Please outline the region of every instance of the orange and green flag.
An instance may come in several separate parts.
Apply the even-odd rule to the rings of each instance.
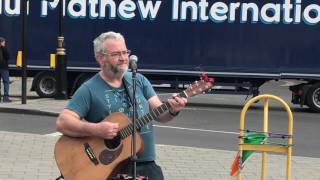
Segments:
[[[240,172],[244,165],[244,164],[250,156],[254,151],[249,150],[245,150],[241,152],[239,151],[236,156],[232,164],[230,174],[232,176],[237,176]],[[253,144],[251,145],[258,144],[262,144],[265,142],[266,138],[267,137],[265,133],[261,132],[251,132],[249,133],[245,133],[244,137],[242,137],[244,140],[244,144]]]

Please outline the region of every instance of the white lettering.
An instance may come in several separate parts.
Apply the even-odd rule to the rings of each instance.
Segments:
[[[279,0],[283,3],[276,3],[272,2],[263,4],[259,3],[237,1],[239,2],[232,2],[224,0],[211,1],[207,0],[173,0],[164,8],[172,8],[171,17],[171,21],[187,21],[204,23],[210,20],[215,23],[220,23],[224,22],[233,23],[238,19],[240,23],[254,23],[277,24],[281,23],[286,24],[297,24],[304,23],[308,25],[317,25],[320,21],[320,2],[311,4],[307,0],[302,7],[302,0]],[[63,7],[63,16],[66,12],[70,18],[76,18],[105,19],[114,19],[118,18],[124,20],[130,20],[139,16],[142,21],[148,20],[152,21],[156,19],[162,4],[162,0],[123,0],[119,1],[113,0],[61,0]],[[22,13],[21,0],[0,0],[0,15],[3,14],[8,17],[13,16],[18,16]],[[60,0],[40,0],[40,17],[47,17],[51,10],[56,14],[59,7]],[[29,4],[37,3],[39,1],[31,1],[27,1],[27,14],[29,14]],[[32,11],[37,11],[34,5]],[[162,15],[163,19],[168,15]]]
[[[67,8],[68,11],[67,11],[70,17],[75,18],[82,18],[86,17],[86,2],[84,1],[75,0],[71,0],[68,5]]]
[[[290,2],[290,0],[284,0],[283,9],[284,16],[283,20],[284,24],[290,24],[293,20],[290,16],[290,12],[293,8],[293,6]]]
[[[301,21],[301,1],[299,0],[297,0],[296,3],[294,10],[294,24],[299,24]]]
[[[184,2],[184,0],[181,4],[181,16],[180,20],[183,21],[185,21],[187,17],[187,10],[190,9],[191,17],[191,21],[196,21],[197,19],[198,9],[196,3],[192,1]]]
[[[100,18],[104,18],[105,16],[105,10],[107,6],[109,9],[109,19],[115,19],[116,15],[116,6],[114,1],[112,0],[100,0],[100,7],[99,14]]]
[[[156,17],[158,13],[161,3],[161,1],[156,1],[156,4],[154,5],[153,6],[152,1],[147,1],[146,5],[143,4],[145,3],[141,0],[139,0],[138,3],[138,9],[140,13],[141,17],[142,20],[147,19],[145,18],[150,17],[150,20],[154,20]]]
[[[20,0],[5,0],[4,13],[5,14],[8,16],[16,16],[20,15],[20,9],[21,5],[20,4]],[[13,2],[13,9],[11,6],[11,2]]]
[[[209,3],[205,0],[201,0],[199,3],[199,8],[200,22],[204,22],[208,20],[209,18],[206,13],[206,8],[208,7]]]
[[[225,21],[227,19],[228,7],[225,3],[221,2],[218,2],[214,3],[211,7],[210,12],[209,16],[210,14],[210,19],[215,22],[219,23]]]
[[[260,13],[261,17],[261,21],[264,23],[268,24],[273,23],[279,23],[280,21],[280,4],[276,4],[268,3],[263,6]],[[269,17],[268,12],[271,12],[272,15],[270,16]]]
[[[124,0],[119,4],[118,13],[120,18],[126,20],[132,19],[135,15],[134,10],[135,12],[136,7],[135,3],[133,1],[129,0]]]
[[[241,15],[240,22],[244,23],[247,22],[248,14],[249,11],[251,11],[252,17],[251,23],[255,23],[258,22],[259,12],[258,6],[256,4],[252,3],[243,3],[241,9]]]
[[[53,2],[49,2],[45,0],[44,0],[42,1],[41,2],[41,7],[40,16],[42,17],[46,17],[48,14],[48,6],[50,10],[55,9],[57,7],[59,0],[54,0]]]
[[[320,19],[319,12],[320,14],[320,9],[319,5],[313,4],[312,4],[308,6],[304,9],[303,15],[303,19],[305,23],[310,25],[314,25],[318,23],[319,23]],[[310,14],[310,12],[313,12],[315,17],[311,17]]]
[[[98,17],[99,15],[97,11],[96,12],[97,8],[96,10],[98,4],[98,0],[89,0],[89,10],[90,8],[89,13],[89,17],[92,19],[94,19]]]
[[[173,21],[177,21],[179,19],[178,14],[179,16],[179,0],[173,0],[172,11],[172,19]]]
[[[294,17],[294,22],[295,24],[299,24],[301,21],[301,0],[296,0],[296,2],[295,11],[293,12],[295,12],[294,15],[295,19]]]
[[[240,7],[240,3],[239,2],[237,3],[230,3],[229,9],[230,9],[229,15],[229,19],[228,22],[234,22],[236,17],[236,10]]]

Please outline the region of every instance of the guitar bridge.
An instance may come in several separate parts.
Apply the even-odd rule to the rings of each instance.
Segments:
[[[90,143],[84,143],[84,147],[85,153],[86,153],[88,157],[94,165],[98,165],[99,163],[99,162],[94,153],[92,149],[89,144]]]

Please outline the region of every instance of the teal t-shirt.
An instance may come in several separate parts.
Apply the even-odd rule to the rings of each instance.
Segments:
[[[89,122],[97,123],[101,121],[110,114],[114,112],[122,112],[131,119],[133,114],[129,98],[124,87],[116,88],[112,87],[102,79],[98,73],[97,74],[80,86],[71,99],[68,104],[67,108],[75,112],[79,115],[81,119],[85,119]],[[149,112],[149,106],[148,99],[156,95],[156,94],[150,82],[141,74],[137,73],[136,77],[137,81],[136,85],[136,106],[139,117],[141,117]],[[144,151],[139,157],[138,161],[151,161],[155,160],[155,146],[154,131],[151,121],[150,123],[141,128],[140,134],[142,138],[144,145]],[[132,96],[132,73],[126,72],[124,77],[131,96]]]

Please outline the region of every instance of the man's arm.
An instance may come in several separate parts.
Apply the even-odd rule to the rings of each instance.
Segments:
[[[185,98],[178,97],[174,94],[171,98],[168,99],[168,103],[170,104],[171,108],[169,108],[169,110],[158,117],[157,121],[164,123],[169,121],[173,119],[185,106],[187,102],[187,99]],[[158,96],[152,96],[148,101],[150,105],[151,109],[153,109],[159,107],[162,103]]]
[[[100,137],[106,139],[111,139],[115,137],[116,136],[119,129],[119,124],[117,123],[107,122],[103,121],[99,123],[92,123],[85,121],[80,120],[80,118],[78,114],[68,109],[64,109],[60,114],[56,122],[56,127],[58,131],[65,135],[75,137],[82,137],[93,136]]]

